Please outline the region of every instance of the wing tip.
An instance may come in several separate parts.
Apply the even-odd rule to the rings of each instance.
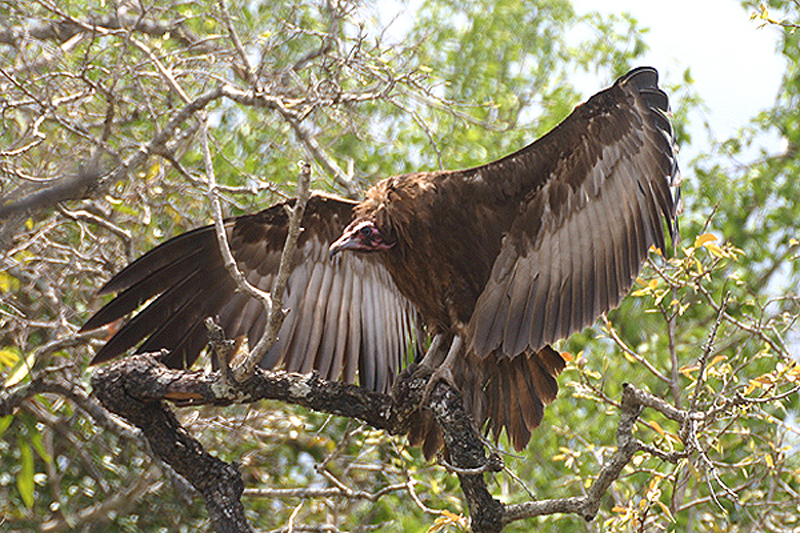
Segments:
[[[639,90],[647,88],[658,88],[659,75],[656,68],[649,66],[640,66],[632,69],[618,79],[617,84],[632,84]]]

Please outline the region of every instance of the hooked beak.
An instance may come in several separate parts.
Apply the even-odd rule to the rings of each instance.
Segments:
[[[331,245],[329,249],[329,258],[332,258],[340,252],[346,250],[356,248],[359,243],[358,239],[351,233],[345,233],[334,242]]]

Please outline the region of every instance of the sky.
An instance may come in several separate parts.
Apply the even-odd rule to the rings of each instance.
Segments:
[[[728,138],[760,111],[774,105],[785,64],[778,51],[779,33],[774,27],[761,27],[761,21],[751,20],[750,15],[736,0],[672,0],[668,2],[652,0],[573,0],[573,5],[578,14],[596,10],[602,13],[630,13],[642,26],[651,29],[643,38],[650,48],[640,63],[656,67],[667,82],[673,77],[677,82],[686,68],[690,67],[696,90],[708,108],[707,119],[717,140]],[[693,136],[700,145],[705,144],[700,137],[706,138],[698,120]]]
[[[707,111],[690,115],[692,145],[681,147],[683,166],[699,153],[709,153],[709,139],[703,124],[709,123],[714,140],[723,140],[731,137],[761,111],[770,108],[775,102],[786,63],[778,52],[780,37],[778,28],[763,25],[763,21],[751,19],[751,14],[736,0],[571,0],[576,12],[582,14],[593,10],[606,14],[630,13],[638,22],[639,27],[650,29],[643,37],[649,48],[638,63],[655,67],[661,73],[662,85],[679,82],[688,66],[695,82],[694,88],[703,101]],[[381,5],[381,18],[384,24],[391,22],[391,33],[402,34],[411,23],[411,18],[404,16],[404,11],[413,10],[420,0],[403,0]],[[585,98],[604,88],[610,79],[593,79],[587,75],[587,80],[580,82]],[[777,136],[763,136],[759,141],[771,153],[783,149]]]

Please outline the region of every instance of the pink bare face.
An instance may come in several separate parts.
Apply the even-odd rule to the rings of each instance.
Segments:
[[[397,243],[393,242],[387,242],[379,229],[375,225],[373,220],[357,220],[347,226],[340,237],[330,246],[330,255],[332,257],[341,251],[348,250],[366,253],[390,249]]]

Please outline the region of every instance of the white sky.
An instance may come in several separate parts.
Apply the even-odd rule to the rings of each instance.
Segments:
[[[673,0],[669,1],[641,0],[572,0],[578,14],[598,9],[601,13],[629,13],[638,20],[640,26],[651,29],[643,38],[650,48],[639,63],[656,67],[660,71],[662,79],[678,81],[686,68],[690,67],[697,91],[708,109],[707,118],[717,139],[727,139],[759,112],[773,105],[786,64],[777,51],[780,33],[775,27],[760,27],[760,21],[750,19],[750,14],[735,0]],[[695,143],[702,145],[704,137],[698,124],[693,130]]]
[[[735,0],[571,0],[576,12],[582,14],[593,10],[608,14],[630,13],[638,22],[639,27],[650,29],[643,37],[649,48],[637,64],[657,67],[663,83],[679,82],[686,68],[690,67],[696,91],[706,107],[708,113],[691,115],[692,146],[683,146],[681,152],[684,170],[688,168],[687,163],[699,153],[708,153],[709,142],[702,122],[709,122],[714,140],[724,140],[734,135],[739,128],[746,126],[757,113],[774,105],[786,63],[777,51],[781,33],[774,26],[763,26],[760,20],[751,20],[750,13]],[[403,33],[411,20],[403,15],[405,11],[413,11],[418,0],[401,0],[380,5],[379,16],[385,24],[391,21],[392,32]],[[603,88],[612,80],[588,78],[580,83],[586,98]],[[776,135],[758,137],[761,144],[772,153],[781,149]]]

